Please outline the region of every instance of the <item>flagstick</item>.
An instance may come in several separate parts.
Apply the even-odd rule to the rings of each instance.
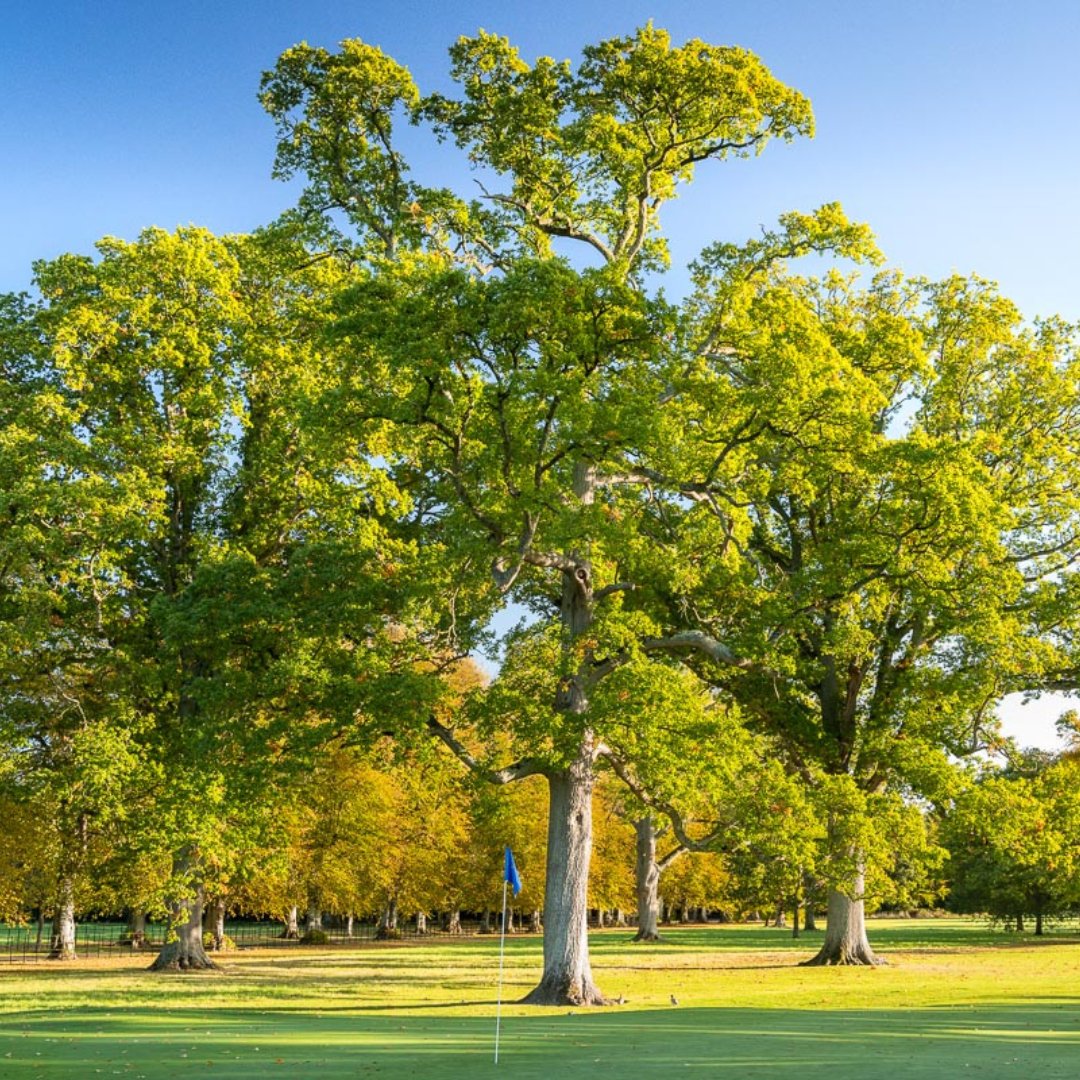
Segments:
[[[499,971],[497,998],[497,1015],[494,1060],[494,1064],[498,1063],[501,1016],[501,990],[503,975],[504,953],[506,925],[507,891],[508,881],[504,880],[501,929]]]

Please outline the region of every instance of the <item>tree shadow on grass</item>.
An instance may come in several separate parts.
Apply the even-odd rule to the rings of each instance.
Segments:
[[[891,1080],[967,1077],[1075,1078],[1080,1057],[1080,998],[1064,998],[1015,1006],[940,1007],[897,1010],[696,1008],[512,1011],[504,1016],[499,1070],[519,1078],[656,1077],[702,1071],[738,1078],[754,1076],[796,1080],[853,1080],[886,1075]],[[369,1009],[340,1012],[216,1008],[205,1015],[188,1009],[91,1008],[76,1015],[9,1016],[0,1023],[0,1076],[73,1077],[118,1070],[152,1079],[197,1075],[232,1080],[278,1075],[285,1077],[415,1077],[431,1080],[492,1075],[493,1017],[433,1015],[430,1004],[421,1016]]]

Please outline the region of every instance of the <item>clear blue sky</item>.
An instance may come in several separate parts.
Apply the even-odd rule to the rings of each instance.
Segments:
[[[685,261],[709,240],[743,238],[787,209],[808,209],[834,199],[874,227],[889,258],[910,273],[975,272],[997,281],[1027,311],[1080,319],[1080,138],[1080,78],[1076,74],[1080,5],[1062,0],[861,0],[668,0],[664,3],[557,0],[513,4],[467,0],[454,6],[408,0],[193,0],[168,5],[135,0],[42,0],[7,8],[0,26],[0,291],[27,287],[32,259],[88,249],[103,234],[132,237],[145,225],[203,224],[219,232],[247,230],[270,219],[290,203],[291,192],[270,179],[273,127],[255,100],[259,77],[283,49],[301,40],[329,47],[348,36],[375,43],[410,68],[423,90],[446,86],[446,48],[458,35],[482,28],[509,36],[529,60],[540,53],[575,58],[584,43],[629,31],[650,18],[681,40],[690,37],[751,48],[783,79],[810,96],[819,132],[811,143],[770,146],[760,160],[705,169],[665,219],[677,261]],[[418,177],[436,178],[440,159],[434,153],[416,161]],[[1048,741],[1045,723],[1029,725],[1024,741]]]

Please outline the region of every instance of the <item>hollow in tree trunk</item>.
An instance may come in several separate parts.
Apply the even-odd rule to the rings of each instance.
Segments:
[[[638,930],[633,940],[639,942],[655,942],[660,940],[658,925],[660,906],[658,890],[660,871],[656,855],[656,833],[655,820],[650,813],[634,823],[636,838],[636,883],[638,918]]]
[[[149,970],[187,972],[216,969],[216,966],[206,953],[203,943],[202,921],[205,895],[202,882],[192,872],[197,869],[190,856],[178,857],[174,865],[177,895],[169,904],[171,934]]]
[[[825,939],[817,955],[803,964],[804,966],[853,965],[880,965],[886,962],[873,952],[866,934],[863,894],[864,886],[864,875],[860,872],[853,883],[852,891],[854,898],[835,888],[830,888],[828,895]]]
[[[567,769],[548,773],[549,795],[549,816],[544,913],[543,973],[540,984],[523,999],[523,1003],[542,1005],[576,1005],[605,1004],[605,999],[593,981],[588,951],[587,930],[587,887],[592,838],[592,796],[595,779],[592,735],[586,732],[575,758]]]
[[[76,959],[76,929],[74,899],[74,884],[71,878],[64,876],[58,883],[58,898],[52,925],[50,944],[49,959],[66,961]]]

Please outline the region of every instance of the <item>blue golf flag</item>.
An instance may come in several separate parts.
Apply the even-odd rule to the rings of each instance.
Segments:
[[[510,847],[506,845],[505,850],[505,858],[504,881],[510,884],[513,890],[515,896],[521,891],[522,885],[521,881]]]

